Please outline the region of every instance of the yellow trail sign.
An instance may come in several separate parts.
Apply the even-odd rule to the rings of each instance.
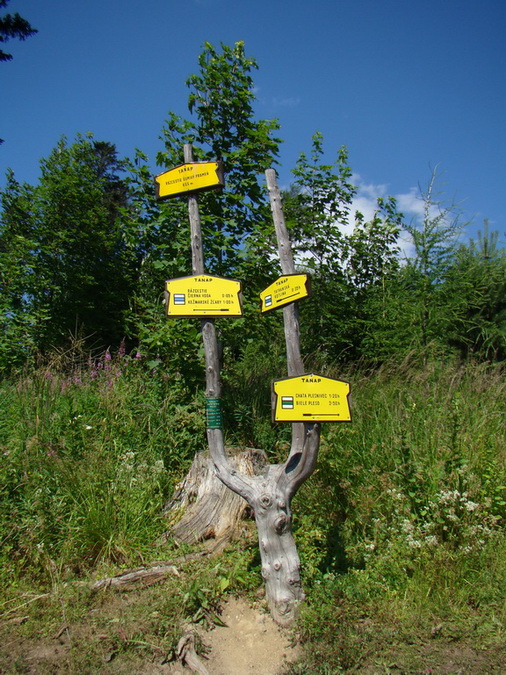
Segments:
[[[273,416],[274,421],[297,422],[329,421],[340,422],[351,422],[351,412],[349,402],[350,385],[346,382],[312,373],[296,377],[285,378],[274,381],[273,386],[275,397]]]
[[[166,281],[166,299],[167,317],[211,317],[215,318],[225,316],[242,316],[242,309],[240,301],[241,282],[224,278],[206,275],[195,275]]]
[[[171,198],[182,194],[224,187],[224,175],[222,162],[216,161],[211,162],[198,162],[186,163],[169,170],[155,177],[155,184],[156,198],[159,199]]]
[[[280,277],[268,287],[260,293],[261,307],[261,312],[267,312],[306,297],[310,296],[310,278],[308,274],[288,274]]]

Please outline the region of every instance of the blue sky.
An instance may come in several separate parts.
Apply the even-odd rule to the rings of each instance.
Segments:
[[[24,42],[10,41],[5,48],[14,54],[14,61],[0,64],[0,136],[6,140],[0,147],[0,185],[9,166],[20,181],[36,182],[39,158],[46,157],[62,135],[72,139],[77,132],[93,132],[97,139],[116,143],[121,156],[131,155],[137,146],[153,161],[162,146],[159,134],[168,110],[187,116],[185,79],[197,69],[197,59],[204,42],[232,44],[243,39],[247,55],[256,58],[260,69],[255,74],[258,117],[280,119],[282,140],[279,172],[281,184],[288,185],[298,154],[309,151],[313,132],[322,132],[328,161],[334,160],[339,147],[346,144],[360,194],[356,205],[366,212],[378,194],[396,195],[408,221],[418,212],[417,187],[427,185],[433,167],[438,167],[439,189],[446,200],[458,203],[473,236],[488,217],[491,228],[505,234],[506,66],[506,0],[496,0],[194,0],[11,0],[6,11],[21,13],[40,33]]]

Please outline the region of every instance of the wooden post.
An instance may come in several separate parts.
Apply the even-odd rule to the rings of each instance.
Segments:
[[[207,434],[209,450],[216,469],[217,475],[224,484],[247,500],[251,491],[249,486],[237,473],[229,463],[224,446],[223,432],[222,428],[211,428],[207,425]],[[201,319],[201,329],[205,354],[206,374],[206,399],[217,399],[221,418],[221,386],[219,352],[214,319]],[[198,207],[198,200],[196,194],[190,194],[188,199],[193,275],[205,274],[200,215]],[[193,150],[191,144],[184,144],[184,163],[193,163]]]
[[[271,208],[278,245],[281,269],[284,274],[295,274],[295,268],[289,235],[285,222],[282,206],[281,194],[277,182],[275,169],[268,169],[265,173]],[[304,374],[304,367],[300,350],[300,335],[298,309],[296,302],[283,307],[283,315],[286,347],[287,353],[287,368],[289,377],[295,377]],[[292,444],[290,456],[302,451],[304,438],[304,423],[292,423]]]
[[[293,424],[292,445],[290,454],[285,464],[267,465],[261,475],[252,476],[240,475],[228,458],[224,445],[222,429],[207,424],[207,435],[210,453],[217,475],[225,485],[245,499],[254,511],[258,532],[260,553],[262,562],[262,575],[265,580],[267,601],[274,620],[281,625],[288,626],[295,618],[297,607],[304,597],[299,574],[300,562],[291,529],[291,500],[298,489],[315,469],[319,445],[319,424]],[[221,394],[220,367],[214,319],[203,319],[201,323],[206,363],[206,398],[219,398]],[[268,182],[283,272],[291,274],[295,270],[288,236],[281,209],[281,202],[274,172],[269,169]],[[288,355],[288,371],[291,376],[303,375],[303,365],[300,353],[299,327],[296,307],[294,303],[284,308],[285,335]],[[190,222],[193,272],[197,275],[205,272],[197,197],[191,194],[188,199]],[[191,145],[184,147],[185,162],[191,162],[193,158]]]
[[[219,355],[214,319],[201,319],[202,333],[205,347],[206,369],[206,396],[219,398],[221,394]],[[192,258],[192,269],[194,275],[201,275],[205,273],[200,216],[198,206],[198,197],[194,194],[190,194],[188,198],[188,204]],[[184,163],[193,163],[193,152],[191,144],[184,144]]]
[[[188,204],[190,227],[192,258],[192,269],[194,275],[201,275],[205,273],[202,241],[201,224],[198,206],[198,199],[196,194],[190,193],[188,197]],[[184,144],[184,163],[193,163],[193,150],[191,144]]]

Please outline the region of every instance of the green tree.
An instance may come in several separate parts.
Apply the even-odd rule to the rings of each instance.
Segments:
[[[397,244],[401,220],[394,198],[378,199],[377,208],[371,220],[367,222],[359,211],[352,215],[353,201],[358,189],[350,183],[352,173],[345,148],[340,148],[336,161],[332,164],[323,163],[323,136],[317,132],[312,139],[312,151],[309,159],[302,153],[293,172],[296,179],[285,197],[285,211],[299,266],[312,272],[313,297],[311,303],[301,305],[303,344],[324,363],[358,358],[361,354],[362,334],[369,324],[365,304],[368,297],[378,286],[383,287],[385,277],[398,267]]]
[[[448,343],[457,348],[463,358],[473,356],[492,361],[506,359],[506,250],[498,246],[499,237],[497,232],[489,232],[487,220],[483,232],[479,232],[478,241],[471,240],[468,245],[462,245],[457,249],[445,274],[444,285],[447,306],[452,306],[452,319],[448,331]]]
[[[193,146],[196,160],[222,160],[225,171],[225,189],[202,194],[199,198],[199,208],[202,224],[206,269],[210,273],[239,278],[244,281],[246,313],[256,310],[257,302],[255,295],[269,271],[268,257],[259,244],[270,214],[266,193],[259,181],[264,170],[276,162],[279,140],[273,136],[279,125],[274,121],[256,119],[254,108],[254,84],[251,72],[257,68],[256,61],[245,54],[244,44],[239,42],[232,46],[222,44],[219,49],[205,42],[198,64],[198,71],[187,79],[189,120],[170,112],[162,130],[164,149],[157,155],[157,163],[166,170],[183,163],[183,145],[190,142]],[[132,163],[129,219],[127,225],[128,237],[137,241],[143,262],[134,301],[135,312],[132,318],[132,331],[138,335],[144,347],[154,354],[166,354],[174,369],[186,372],[191,362],[198,363],[197,352],[200,348],[199,334],[193,322],[171,322],[164,319],[162,304],[165,279],[189,275],[191,268],[187,200],[175,198],[160,204],[154,203],[152,182],[144,159],[138,154]],[[243,318],[219,327],[227,336],[226,342],[235,354],[246,341],[244,333],[247,323]],[[190,355],[189,360],[181,364],[181,359]]]
[[[246,243],[256,234],[259,218],[263,222],[267,215],[265,191],[259,181],[259,175],[276,162],[280,140],[272,136],[279,127],[277,121],[256,119],[254,109],[254,84],[251,72],[259,67],[254,59],[246,56],[243,41],[231,46],[221,44],[221,50],[206,42],[199,58],[199,72],[190,76],[186,83],[189,89],[188,108],[193,117],[188,122],[171,113],[162,131],[165,148],[156,158],[160,165],[170,168],[181,162],[183,143],[193,143],[197,160],[221,160],[224,165],[226,186],[224,190],[207,193],[201,196],[200,210],[203,228],[206,261],[210,271],[230,274],[240,267]]]
[[[14,38],[23,40],[39,32],[32,27],[28,21],[20,16],[18,13],[12,14],[7,13],[0,17],[0,44],[4,44],[8,41]],[[8,61],[13,59],[12,54],[4,52],[3,49],[0,49],[0,61]],[[5,8],[10,0],[0,0],[0,8]]]
[[[351,171],[347,161],[347,150],[343,147],[339,149],[335,163],[329,164],[324,163],[323,135],[317,131],[312,137],[311,154],[301,153],[293,172],[295,180],[284,196],[284,211],[293,247],[296,264],[300,269],[311,273],[312,299],[310,303],[300,303],[302,343],[309,354],[319,354],[319,360],[326,361],[330,354],[340,353],[348,348],[351,338],[349,330],[350,289],[346,281],[344,265],[348,255],[348,243],[345,229],[348,225],[352,201],[357,189],[351,184]]]
[[[18,183],[10,170],[7,175],[6,186],[0,195],[1,201],[0,256],[0,324],[2,335],[0,342],[0,371],[6,371],[21,366],[35,351],[40,341],[47,315],[45,309],[34,302],[38,286],[36,263],[34,257],[33,230],[33,190],[31,186]]]
[[[323,136],[319,131],[313,135],[311,154],[309,158],[302,152],[293,171],[295,179],[284,199],[284,207],[296,258],[304,265],[321,275],[332,272],[342,272],[344,262],[348,254],[347,242],[343,230],[348,224],[352,200],[356,193],[356,187],[351,184],[351,175],[346,148],[340,148],[334,164],[323,164]]]
[[[39,32],[31,26],[28,22],[17,13],[12,15],[8,13],[0,16],[0,46],[13,38],[17,38],[23,40]],[[9,53],[0,48],[0,62],[12,60],[13,56]],[[0,9],[7,6],[9,0],[0,0]],[[4,141],[0,139],[0,146]]]
[[[367,221],[359,211],[355,212],[355,222],[353,230],[348,239],[348,257],[346,261],[346,276],[348,281],[353,287],[357,294],[365,292],[373,286],[384,285],[385,278],[399,269],[399,236],[403,221],[403,216],[398,212],[396,200],[392,197],[383,198],[379,197],[371,220]]]
[[[349,238],[349,255],[346,265],[346,276],[348,284],[352,289],[354,313],[352,330],[354,335],[355,349],[351,352],[353,356],[376,362],[381,361],[385,355],[389,356],[397,350],[392,343],[384,344],[379,328],[389,326],[391,319],[390,313],[396,309],[392,302],[392,290],[400,273],[399,240],[403,216],[398,212],[395,198],[379,198],[377,200],[377,208],[370,221],[366,221],[360,212],[355,213],[355,226]]]
[[[426,189],[419,192],[423,207],[423,213],[421,222],[415,220],[404,227],[411,237],[414,249],[413,255],[408,259],[404,273],[404,279],[406,286],[406,307],[411,314],[410,325],[411,347],[425,350],[431,345],[437,345],[444,341],[447,323],[451,318],[444,300],[444,290],[442,281],[454,255],[463,226],[459,209],[452,203],[447,203],[438,192],[438,178],[437,169],[433,170]]]
[[[11,173],[2,194],[2,217],[0,237],[4,283],[5,315],[11,322],[38,315],[37,330],[32,333],[34,344],[41,350],[64,344],[70,334],[88,337],[100,348],[121,341],[125,331],[124,321],[137,265],[136,255],[124,242],[119,224],[119,211],[126,206],[126,187],[120,176],[123,167],[112,144],[95,141],[91,136],[78,136],[70,146],[65,139],[61,139],[47,159],[41,160],[41,178],[36,186],[20,185]]]
[[[421,216],[402,226],[408,235],[412,250],[404,262],[385,279],[385,283],[369,295],[363,347],[364,354],[370,359],[379,361],[394,355],[404,355],[415,352],[427,359],[429,350],[444,351],[448,349],[447,334],[451,323],[456,316],[456,306],[448,303],[445,276],[452,263],[458,244],[458,238],[462,229],[459,209],[452,203],[447,203],[438,192],[438,175],[434,169],[425,190],[420,189]]]

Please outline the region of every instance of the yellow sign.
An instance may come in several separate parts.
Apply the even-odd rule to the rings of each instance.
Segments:
[[[213,189],[224,186],[223,166],[221,162],[215,161],[211,162],[201,162],[187,163],[174,168],[155,177],[155,181],[156,199],[162,199],[177,196],[185,193]]]
[[[241,282],[208,275],[198,275],[170,280],[166,282],[166,298],[167,316],[172,317],[201,317],[242,316],[242,311],[240,300]]]
[[[266,289],[260,293],[261,305],[261,312],[267,312],[306,297],[310,296],[310,278],[308,274],[294,274],[292,275],[285,275],[280,277]]]
[[[331,421],[338,422],[346,422],[351,421],[351,413],[349,403],[350,384],[346,382],[314,374],[307,374],[297,377],[286,378],[274,381],[273,385],[275,397],[274,412],[274,421],[296,422]]]

